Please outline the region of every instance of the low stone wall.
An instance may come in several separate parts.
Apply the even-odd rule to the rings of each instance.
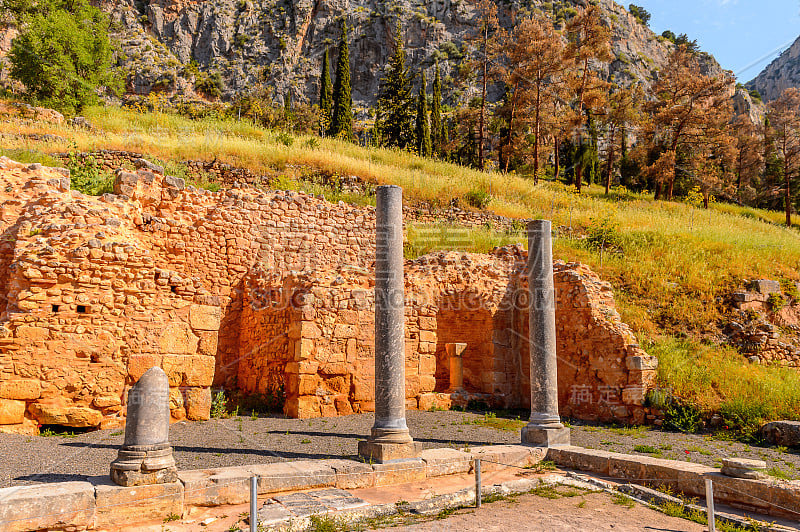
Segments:
[[[259,476],[257,491],[259,496],[292,491],[329,487],[348,489],[386,486],[469,472],[476,457],[485,460],[484,471],[499,471],[507,468],[494,462],[520,468],[533,466],[544,458],[546,449],[511,445],[474,447],[470,450],[434,449],[422,451],[418,457],[388,464],[369,464],[345,459],[309,460],[179,472],[179,481],[174,483],[131,487],[117,486],[104,477],[81,481],[33,485],[0,489],[0,529],[10,532],[26,532],[36,530],[81,530],[106,529],[124,524],[129,527],[148,522],[163,523],[168,518],[185,516],[193,507],[210,507],[243,504],[250,499],[249,482],[254,474]]]
[[[615,481],[640,483],[648,486],[669,488],[673,493],[682,493],[690,497],[705,498],[705,478],[712,478],[715,502],[725,504],[748,511],[797,520],[800,516],[800,481],[756,480],[737,478],[722,475],[719,469],[689,462],[661,459],[637,455],[630,455],[570,446],[549,448],[546,458],[565,468],[592,472]]]

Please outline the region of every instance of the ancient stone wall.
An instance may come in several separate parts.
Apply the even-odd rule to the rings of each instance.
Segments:
[[[271,394],[284,388],[287,414],[302,417],[349,414],[374,410],[373,379],[375,208],[330,203],[306,194],[237,188],[216,192],[195,189],[139,160],[137,171],[117,170],[114,192],[95,199],[70,190],[67,171],[18,164],[0,157],[0,245],[2,309],[0,335],[0,430],[35,433],[40,423],[81,427],[113,426],[124,420],[127,389],[150,367],[161,366],[170,378],[172,419],[203,419],[209,416],[212,383],[251,394]],[[501,407],[525,407],[529,402],[525,257],[521,247],[507,247],[490,254],[437,253],[406,262],[406,392],[408,408],[443,408],[476,400]],[[638,421],[649,415],[639,404],[654,375],[654,363],[637,348],[632,334],[614,313],[610,288],[583,266],[556,264],[561,392],[564,412],[576,417]],[[452,390],[447,344],[463,342],[463,390]],[[594,394],[588,402],[585,387]]]

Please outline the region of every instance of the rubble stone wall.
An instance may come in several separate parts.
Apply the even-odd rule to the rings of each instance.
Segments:
[[[335,204],[301,193],[235,188],[219,192],[194,189],[145,161],[136,161],[137,171],[117,170],[114,192],[94,199],[69,189],[68,171],[19,164],[0,157],[0,260],[3,266],[0,283],[0,431],[36,433],[38,426],[111,427],[124,421],[127,389],[150,367],[160,365],[170,378],[172,418],[195,420],[209,417],[212,385],[266,395],[284,387],[287,414],[301,418],[373,411],[374,339],[374,208]],[[507,247],[490,254],[436,253],[406,262],[406,392],[408,408],[445,408],[475,400],[502,407],[526,406],[529,402],[524,256],[522,247]],[[583,266],[560,264],[557,268],[559,345],[562,409],[576,417],[630,421],[648,415],[639,406],[642,395],[626,391],[629,386],[652,383],[654,364],[636,346],[634,337],[614,313],[610,288]],[[452,393],[446,343],[464,342],[464,390]],[[571,401],[574,387],[614,387],[622,403]]]

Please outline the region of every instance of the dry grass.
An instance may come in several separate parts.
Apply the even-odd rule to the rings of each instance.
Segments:
[[[263,173],[285,172],[287,188],[309,187],[299,181],[304,167],[341,175],[355,175],[375,184],[393,183],[403,186],[406,198],[443,204],[479,189],[493,195],[488,209],[502,215],[521,218],[550,217],[556,226],[573,228],[559,233],[555,241],[557,258],[586,262],[614,285],[622,315],[637,331],[649,334],[683,332],[699,335],[711,331],[722,316],[716,302],[744,279],[759,277],[797,279],[800,266],[800,241],[797,230],[779,226],[781,214],[717,203],[708,212],[679,202],[655,202],[645,195],[618,193],[606,198],[599,187],[590,187],[581,195],[566,187],[548,182],[538,186],[522,176],[478,171],[443,162],[420,158],[403,151],[368,148],[329,139],[298,137],[287,143],[284,136],[244,121],[208,119],[194,121],[166,113],[139,113],[120,108],[90,108],[86,116],[98,129],[98,133],[47,124],[3,124],[4,130],[11,133],[51,133],[67,138],[66,142],[44,144],[12,139],[6,143],[8,149],[37,149],[49,152],[106,148],[139,151],[165,160],[216,159]],[[593,220],[604,219],[614,227],[615,246],[602,254],[579,237],[585,235]],[[499,235],[485,229],[471,231],[475,251],[486,251],[492,246],[524,240],[520,234]],[[442,243],[423,242],[412,233],[407,253],[414,256]],[[370,199],[344,196],[330,199],[366,204]]]

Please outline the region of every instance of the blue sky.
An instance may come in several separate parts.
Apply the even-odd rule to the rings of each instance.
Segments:
[[[723,68],[734,71],[740,82],[747,82],[753,78],[800,35],[800,1],[796,0],[640,0],[632,2],[651,12],[650,26],[658,35],[668,28],[677,34],[684,33],[697,40],[703,50],[713,54]],[[631,1],[616,0],[627,8]]]

